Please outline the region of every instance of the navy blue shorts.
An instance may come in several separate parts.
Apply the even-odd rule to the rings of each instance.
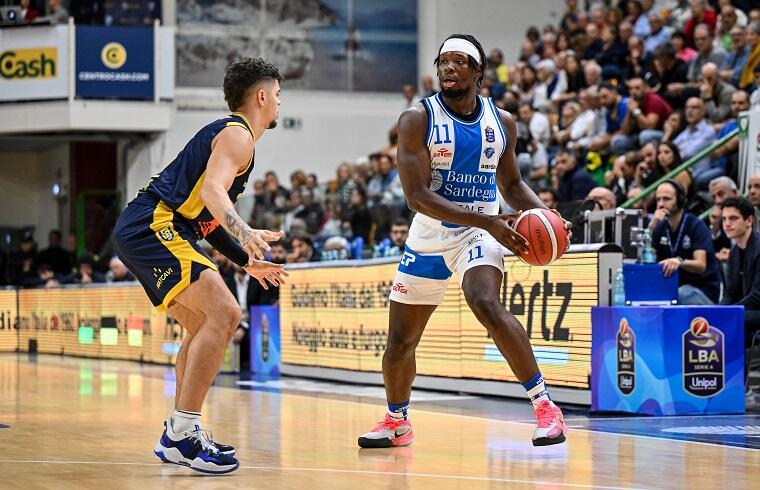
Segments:
[[[174,298],[191,283],[199,278],[201,272],[207,268],[218,270],[206,253],[197,243],[195,234],[188,223],[158,198],[150,194],[139,194],[121,214],[113,231],[114,245],[118,256],[129,270],[133,273],[142,285],[154,306],[161,312],[170,306]]]

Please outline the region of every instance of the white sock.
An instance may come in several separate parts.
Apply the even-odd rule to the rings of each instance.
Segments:
[[[553,404],[552,400],[547,389],[545,388],[545,384],[542,380],[533,388],[527,392],[529,398],[533,406],[536,407],[544,400],[548,401]]]
[[[169,424],[171,427],[171,431],[176,434],[181,434],[186,431],[193,430],[197,424],[199,428],[201,425],[200,418],[202,413],[188,411],[174,410],[172,414],[169,418]]]

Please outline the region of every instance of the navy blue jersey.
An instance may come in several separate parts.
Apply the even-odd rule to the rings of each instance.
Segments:
[[[255,136],[250,124],[242,114],[234,113],[226,117],[215,121],[207,125],[195,134],[172,162],[157,175],[151,178],[148,184],[141,192],[151,193],[195,226],[197,233],[204,236],[218,225],[200,198],[200,191],[205,177],[206,167],[212,151],[212,140],[225,128],[231,126],[240,126],[249,131],[255,140]],[[246,167],[236,175],[228,192],[229,199],[235,203],[246,187],[249,176],[254,167],[252,154]]]
[[[663,220],[655,227],[652,238],[657,254],[658,261],[674,257],[681,257],[686,260],[693,259],[693,251],[698,250],[705,250],[707,255],[706,270],[701,274],[696,274],[679,268],[679,286],[689,284],[702,290],[713,302],[717,303],[719,296],[719,270],[712,243],[712,238],[709,230],[705,224],[694,215],[684,212],[682,219],[675,231],[670,229],[667,220]]]

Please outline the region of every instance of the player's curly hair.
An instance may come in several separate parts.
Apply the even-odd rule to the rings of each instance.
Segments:
[[[481,73],[477,81],[477,85],[480,86],[484,77],[486,57],[484,50],[481,44],[474,36],[466,34],[451,34],[440,46],[438,52],[439,53],[446,41],[453,38],[457,38],[466,40],[473,44],[477,49],[483,62],[479,64],[473,57],[468,55],[469,66],[473,69],[480,66]],[[439,56],[438,55],[434,60],[434,65],[438,66]]]
[[[232,63],[227,69],[223,83],[223,89],[226,103],[231,111],[236,110],[242,106],[245,100],[247,90],[252,86],[261,81],[268,80],[276,80],[281,82],[282,78],[277,68],[273,64],[262,58],[254,58],[246,57]]]

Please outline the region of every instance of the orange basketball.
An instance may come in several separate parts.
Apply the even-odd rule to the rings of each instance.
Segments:
[[[692,320],[690,327],[692,332],[695,336],[700,337],[705,334],[709,331],[709,324],[707,320],[702,317],[697,317]]]
[[[553,212],[546,209],[535,208],[521,214],[513,225],[513,229],[528,240],[529,254],[519,256],[525,262],[532,265],[541,266],[547,265],[561,257],[567,247],[568,239],[568,234],[564,227],[564,221]]]

